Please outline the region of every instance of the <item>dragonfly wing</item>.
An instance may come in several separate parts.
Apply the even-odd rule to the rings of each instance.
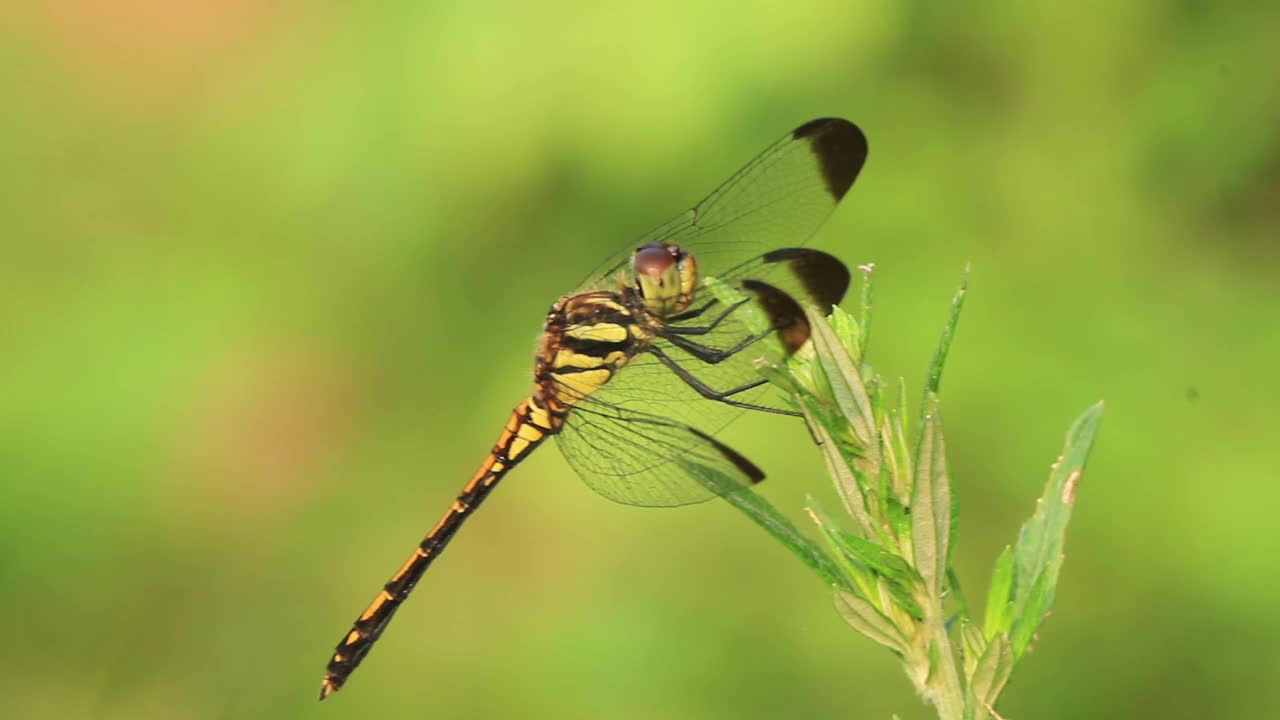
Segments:
[[[578,289],[609,287],[618,273],[625,270],[637,245],[653,241],[675,243],[696,255],[702,273],[716,275],[774,248],[802,244],[821,227],[857,177],[865,161],[868,149],[866,138],[855,124],[840,118],[823,118],[807,122],[776,141],[698,204],[671,219],[603,262]]]
[[[701,502],[740,489],[764,479],[763,472],[743,456],[703,431],[680,422],[588,397],[574,408],[557,440],[566,459],[588,486],[607,498],[624,504],[659,507],[679,506]]]
[[[774,321],[761,305],[766,297],[791,304],[791,315],[797,315],[801,304],[827,308],[840,302],[849,284],[849,272],[839,260],[818,250],[794,248],[768,252],[731,270],[722,281],[719,277],[702,286],[695,303],[706,308],[696,316],[666,324],[673,336],[719,352],[733,349],[754,338],[753,342],[711,364],[670,339],[657,337],[650,346],[706,388],[721,393],[738,390],[727,399],[767,409],[788,411],[792,408],[776,388],[763,383],[757,367],[759,360],[778,361],[795,351],[783,342],[778,333],[768,333]],[[709,399],[654,353],[644,352],[620,369],[615,377],[591,396],[598,401],[671,419],[715,435],[740,414],[743,407]],[[763,296],[746,288],[767,275],[773,292]]]
[[[634,413],[665,418],[677,424],[696,427],[699,431],[715,435],[722,430],[741,413],[742,408],[707,399],[651,354],[642,354],[629,362],[609,383],[591,394],[590,398],[595,404],[617,408]],[[663,346],[665,354],[683,367],[692,370],[699,381],[714,389],[722,391],[742,384],[741,379],[745,377],[748,382],[759,376],[754,369],[754,356],[743,352],[716,366],[699,367],[700,362],[679,348]],[[786,404],[780,392],[767,384],[733,395],[735,399],[768,407],[785,408]],[[576,410],[571,415],[571,423]]]
[[[744,281],[756,280],[765,281],[783,291],[799,302],[817,308],[825,313],[833,306],[841,302],[850,285],[851,277],[849,269],[837,258],[823,251],[800,247],[786,247],[772,250],[743,262],[708,280],[704,278],[703,285],[718,282],[740,287]],[[681,321],[686,325],[695,323]]]

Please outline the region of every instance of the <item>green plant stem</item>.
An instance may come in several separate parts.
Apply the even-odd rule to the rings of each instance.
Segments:
[[[926,610],[927,615],[924,627],[927,639],[927,645],[936,648],[937,663],[934,668],[936,674],[930,681],[925,692],[933,703],[941,720],[963,720],[965,703],[964,690],[951,641],[945,625],[940,599],[932,598]]]
[[[835,608],[851,627],[896,653],[912,684],[941,720],[983,720],[997,716],[994,707],[1018,660],[1028,649],[1051,604],[1062,563],[1065,530],[1103,408],[1098,402],[1074,422],[1031,519],[1024,524],[1015,545],[1006,547],[995,565],[983,624],[975,624],[950,561],[957,512],[947,467],[937,391],[965,291],[962,283],[929,372],[914,453],[900,386],[897,407],[885,407],[886,384],[863,363],[870,300],[866,292],[861,326],[836,306],[830,320],[810,310],[813,355],[789,359],[785,365],[762,364],[761,373],[797,400],[856,531],[846,531],[822,513],[810,498],[808,513],[822,532],[827,550],[816,544],[751,488],[721,484],[707,476],[709,486],[727,488],[719,493],[811,566],[835,591]],[[943,599],[951,609],[951,634]]]
[[[957,662],[941,611],[940,603],[930,601],[926,609],[926,616],[916,627],[916,640],[911,650],[903,659],[904,669],[919,694],[934,707],[940,720],[965,720],[965,694]]]

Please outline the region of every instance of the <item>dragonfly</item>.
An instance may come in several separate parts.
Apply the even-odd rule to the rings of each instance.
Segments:
[[[770,395],[755,365],[761,357],[789,357],[805,345],[810,333],[803,305],[828,309],[842,300],[851,279],[847,266],[830,254],[801,246],[824,224],[860,173],[869,150],[865,136],[855,124],[842,118],[821,118],[802,124],[772,144],[701,201],[603,261],[576,290],[554,302],[546,316],[535,359],[533,392],[512,411],[496,443],[446,512],[360,615],[335,648],[321,684],[321,701],[343,687],[433,561],[507,473],[553,435],[571,467],[595,492],[623,504],[666,507],[698,503],[762,481],[765,473],[743,455],[714,437],[735,416],[749,410],[799,415]]]

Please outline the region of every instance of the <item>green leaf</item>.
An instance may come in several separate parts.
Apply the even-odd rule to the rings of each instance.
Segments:
[[[1014,565],[1011,643],[1015,661],[1023,656],[1051,604],[1062,564],[1066,528],[1074,505],[1075,495],[1103,413],[1103,404],[1099,402],[1088,409],[1075,421],[1067,432],[1064,450],[1053,466],[1042,497],[1038,500],[1035,513],[1023,526],[1014,550]]]
[[[891,621],[865,600],[849,592],[838,590],[835,594],[835,603],[837,611],[850,625],[866,636],[902,655],[906,653],[906,642]]]
[[[860,360],[862,352],[862,329],[852,316],[836,305],[830,310],[829,323],[833,331],[846,351],[856,361]]]
[[[926,398],[939,392],[942,374],[945,363],[954,335],[967,290],[967,286],[970,269],[967,265],[960,285],[953,297],[952,305],[937,348],[934,355],[926,378],[925,393]]]
[[[885,601],[875,589],[877,579],[881,582],[884,590],[897,606],[914,618],[923,618],[924,614],[916,599],[917,593],[923,589],[923,581],[912,567],[902,558],[882,546],[841,529],[829,520],[814,498],[809,496],[807,512],[823,533],[831,548],[854,581],[857,593],[878,608],[885,609]]]
[[[835,559],[850,580],[850,591],[866,599],[873,598],[874,577],[868,568],[853,561],[842,548],[838,535],[840,531],[817,506],[816,500],[809,495],[806,511],[810,518],[822,531],[822,535]]]
[[[897,605],[917,619],[924,618],[924,612],[915,598],[918,591],[924,589],[923,579],[904,559],[873,542],[842,531],[836,531],[835,538],[841,550],[849,557],[886,581],[886,587]]]
[[[918,573],[902,558],[874,542],[847,532],[839,532],[838,535],[843,548],[853,557],[889,579],[908,584],[923,581]]]
[[[940,597],[946,576],[952,505],[938,403],[935,395],[927,398],[927,411],[923,419],[919,449],[915,464],[916,469],[911,508],[911,534],[914,564],[922,577],[931,596]]]
[[[984,619],[984,633],[988,639],[999,633],[1007,633],[1009,629],[1013,575],[1013,551],[1011,546],[1006,546],[997,559],[993,573],[988,595]]]
[[[859,326],[861,330],[861,340],[860,351],[856,356],[859,362],[865,362],[866,355],[869,344],[872,318],[873,282],[875,265],[870,263],[858,266],[861,276],[859,303]]]
[[[969,679],[970,697],[976,708],[984,710],[980,718],[993,708],[1011,673],[1014,665],[1013,653],[1007,637],[1003,633],[989,639],[985,651],[979,660]]]
[[[819,313],[807,308],[806,312],[811,328],[813,344],[819,364],[823,369],[835,403],[853,430],[860,447],[868,454],[875,453],[876,473],[867,472],[867,477],[878,477],[879,448],[876,436],[873,409],[860,374],[828,323]]]
[[[859,526],[859,530],[867,535],[875,535],[875,524],[868,511],[862,489],[854,470],[848,463],[840,448],[828,431],[809,408],[801,406],[814,440],[820,447],[830,475],[846,510]]]
[[[960,620],[960,632],[961,646],[963,654],[966,677],[972,677],[973,672],[982,656],[986,650],[988,645],[987,641],[981,630],[968,621]]]
[[[900,377],[897,398],[897,406],[890,409],[883,423],[882,431],[882,442],[885,449],[885,461],[889,466],[889,476],[891,487],[900,504],[904,506],[909,505],[912,485],[913,469],[910,450],[910,444],[904,420],[907,416],[905,383]]]
[[[888,515],[888,519],[894,535],[898,539],[897,546],[901,549],[909,549],[911,545],[911,518],[908,506],[899,503],[896,497],[890,496],[886,510]]]

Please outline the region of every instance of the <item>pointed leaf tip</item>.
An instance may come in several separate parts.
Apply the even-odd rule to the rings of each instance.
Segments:
[[[950,309],[925,381],[925,395],[939,393],[941,379],[946,360],[953,340],[966,295],[969,275],[967,266],[960,283],[953,297]]]
[[[985,611],[983,630],[986,637],[990,639],[1001,633],[1007,632],[1009,628],[1009,612],[1012,592],[1014,555],[1012,546],[1007,545],[998,557],[994,568]]]
[[[1103,404],[1099,402],[1090,407],[1073,422],[1066,434],[1063,451],[1054,464],[1033,515],[1022,527],[1014,551],[1012,594],[1009,615],[1010,639],[1015,660],[1023,656],[1051,606],[1064,557],[1065,535],[1078,489],[1103,411]],[[993,629],[989,621],[986,629]]]

